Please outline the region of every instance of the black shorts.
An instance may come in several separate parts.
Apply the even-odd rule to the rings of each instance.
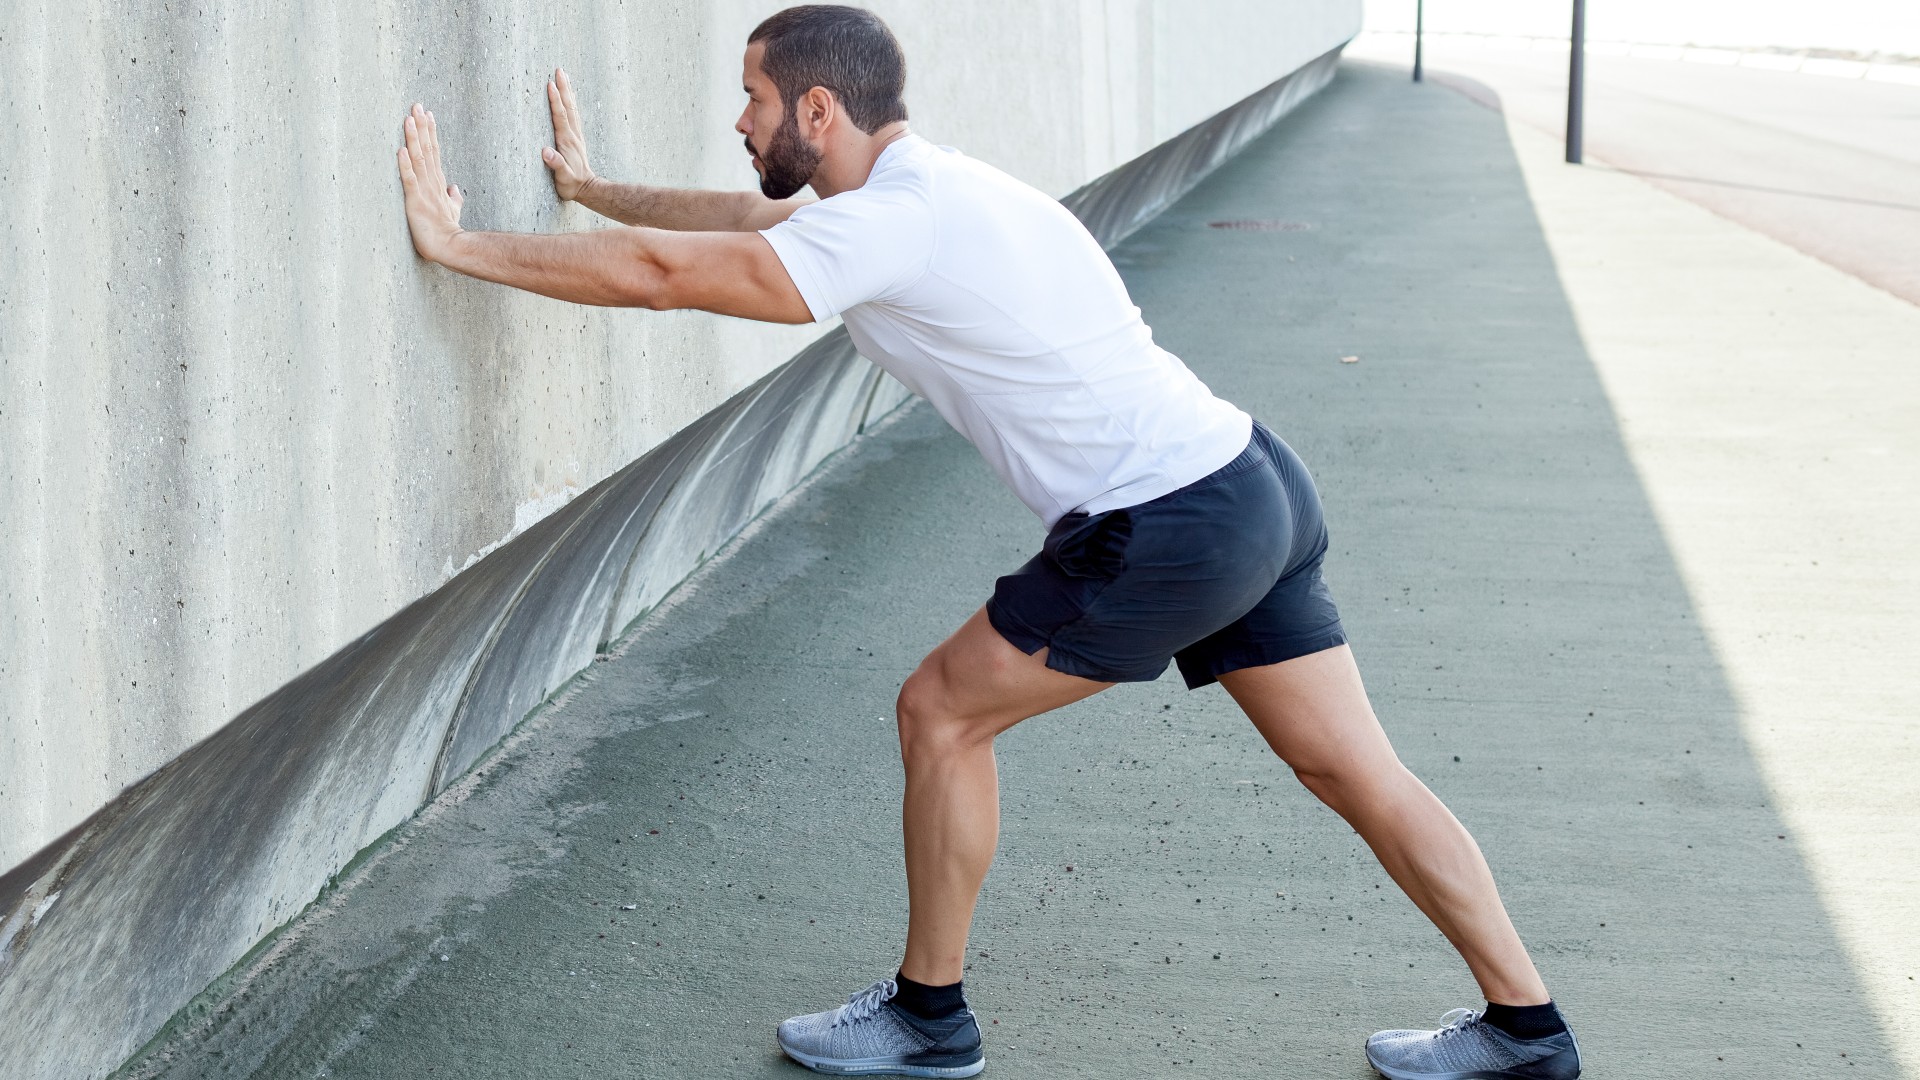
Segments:
[[[1092,515],[1077,512],[1063,517],[1048,534],[1041,553],[999,580],[985,610],[1000,635],[1029,655],[1047,647],[1049,668],[1098,681],[1154,681],[1176,659],[1189,688],[1204,686],[1233,670],[1276,663],[1344,644],[1347,639],[1320,570],[1328,540],[1319,497],[1304,463],[1284,443],[1257,421],[1249,445],[1237,459],[1193,484],[1143,504]]]

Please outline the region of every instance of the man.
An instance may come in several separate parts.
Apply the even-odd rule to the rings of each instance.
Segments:
[[[1219,681],[1304,784],[1356,828],[1395,880],[1460,951],[1489,1002],[1484,1012],[1456,1009],[1437,1031],[1382,1031],[1367,1042],[1368,1060],[1387,1078],[1577,1077],[1580,1053],[1509,921],[1481,852],[1452,815],[1398,760],[1372,712],[1319,566],[1328,540],[1307,470],[1282,441],[1207,389],[1179,360],[1157,347],[1102,248],[1059,203],[987,166],[908,133],[904,57],[883,22],[861,9],[809,5],[774,14],[751,34],[743,65],[747,104],[736,126],[761,177],[760,194],[670,190],[605,181],[590,169],[575,96],[563,71],[548,84],[556,141],[542,152],[559,194],[635,228],[546,237],[462,231],[460,194],[443,175],[433,114],[414,106],[398,161],[417,252],[458,272],[579,303],[696,309],[787,324],[841,317],[860,350],[934,405],[1049,528],[1041,554],[997,582],[990,601],[926,658],[901,689],[896,709],[906,778],[904,829],[910,916],[900,969],[835,1009],[784,1021],[777,1038],[788,1056],[823,1073],[971,1077],[984,1066],[981,1032],[961,993],[963,962],[973,908],[995,848],[999,819],[993,738],[1019,722],[1125,682],[1155,679],[1175,660],[1191,688]],[[819,202],[792,198],[809,185]]]

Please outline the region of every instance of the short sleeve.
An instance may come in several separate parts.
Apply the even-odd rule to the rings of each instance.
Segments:
[[[891,190],[862,187],[801,207],[781,223],[761,232],[785,267],[816,321],[828,319],[858,304],[889,299],[919,279],[932,259],[934,230],[932,208],[913,191],[886,184]]]

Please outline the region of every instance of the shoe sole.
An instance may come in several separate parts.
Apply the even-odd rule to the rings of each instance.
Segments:
[[[793,1060],[813,1071],[834,1075],[891,1075],[938,1078],[964,1078],[976,1076],[984,1069],[984,1056],[970,1063],[954,1066],[933,1066],[908,1064],[896,1057],[848,1059],[817,1058],[783,1045],[781,1050]]]
[[[1368,1053],[1368,1062],[1375,1072],[1388,1080],[1538,1080],[1539,1074],[1518,1072],[1507,1070],[1474,1070],[1439,1073],[1405,1071],[1380,1064]],[[1577,1068],[1570,1076],[1578,1078],[1579,1074]]]
[[[1388,1080],[1525,1080],[1518,1072],[1486,1072],[1477,1068],[1471,1072],[1407,1072],[1368,1061],[1366,1065],[1373,1065],[1373,1069]]]

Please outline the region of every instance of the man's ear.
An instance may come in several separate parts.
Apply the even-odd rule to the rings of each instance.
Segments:
[[[839,108],[837,100],[832,93],[823,87],[815,86],[807,91],[796,103],[797,118],[802,135],[811,139],[820,139],[838,118]]]

